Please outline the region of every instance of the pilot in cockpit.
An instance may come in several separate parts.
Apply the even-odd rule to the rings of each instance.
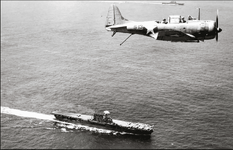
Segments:
[[[193,17],[189,15],[188,18],[188,20],[193,20]]]

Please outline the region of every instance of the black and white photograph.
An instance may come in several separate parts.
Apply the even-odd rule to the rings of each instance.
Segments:
[[[70,0],[64,1],[14,0],[1,0],[1,149],[233,149],[233,13],[233,1],[175,1],[171,0],[157,1],[88,1]]]

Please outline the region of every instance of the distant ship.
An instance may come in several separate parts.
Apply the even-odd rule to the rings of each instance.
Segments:
[[[178,3],[175,1],[172,1],[168,2],[162,2],[162,4],[175,5],[184,5],[184,3]]]
[[[125,121],[113,119],[110,116],[110,112],[108,111],[104,111],[104,114],[100,114],[94,113],[94,115],[93,116],[74,113],[69,113],[57,111],[52,112],[52,113],[56,118],[57,120],[61,121],[65,121],[74,123],[77,122],[84,124],[90,124],[99,126],[103,127],[107,129],[115,130],[116,131],[130,133],[142,135],[150,135],[153,131],[153,126],[147,124],[141,123],[136,123]]]

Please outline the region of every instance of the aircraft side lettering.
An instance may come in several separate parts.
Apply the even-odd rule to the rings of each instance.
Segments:
[[[139,24],[140,25],[136,24],[137,25],[133,24],[129,24],[128,26],[127,24],[127,29],[130,30],[143,30],[144,26]]]

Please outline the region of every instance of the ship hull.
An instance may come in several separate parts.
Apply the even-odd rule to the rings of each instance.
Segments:
[[[98,123],[100,122],[88,121],[92,124],[94,124],[106,127],[108,129],[109,129],[121,132],[126,132],[135,134],[146,135],[150,135],[153,131],[140,130],[138,129],[132,128],[130,129],[125,127],[117,126],[119,125],[104,124]]]
[[[111,123],[100,122],[93,120],[93,117],[89,115],[85,115],[69,113],[64,113],[66,114],[54,112],[52,113],[56,118],[57,120],[62,121],[70,122],[75,123],[88,124],[91,126],[98,126],[105,129],[108,129],[120,132],[124,132],[131,133],[139,135],[150,135],[153,131],[154,130],[149,128],[145,129],[142,129],[136,126],[126,126],[126,124],[131,124],[131,122],[129,122],[118,120],[113,119],[113,122]]]

